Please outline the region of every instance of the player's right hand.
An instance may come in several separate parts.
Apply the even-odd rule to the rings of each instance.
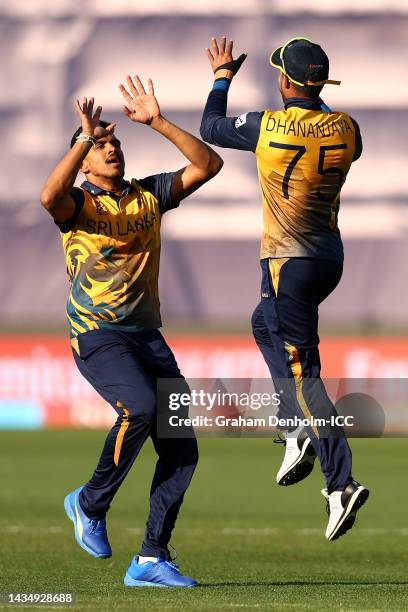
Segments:
[[[246,54],[241,54],[238,58],[234,60],[232,55],[233,43],[231,39],[228,43],[225,35],[221,37],[219,46],[215,36],[211,40],[211,51],[209,47],[205,49],[206,53],[216,77],[225,76],[232,79],[235,74],[237,73],[247,56]]]
[[[98,139],[106,136],[114,130],[116,124],[112,123],[105,128],[99,125],[102,109],[101,105],[97,107],[95,113],[93,113],[94,99],[92,96],[89,100],[85,97],[83,97],[81,102],[77,99],[75,107],[79,115],[81,122],[82,132]]]

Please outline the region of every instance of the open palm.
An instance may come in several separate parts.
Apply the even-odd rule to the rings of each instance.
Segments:
[[[148,94],[145,89],[139,77],[136,74],[133,79],[128,75],[127,77],[128,91],[122,83],[118,86],[127,104],[126,106],[123,106],[123,111],[132,121],[144,124],[150,125],[153,119],[160,116],[160,109],[157,101],[154,95],[154,88],[152,80],[148,78]]]
[[[112,133],[115,127],[114,122],[105,128],[100,125],[100,120],[102,109],[101,105],[97,107],[95,112],[93,112],[94,106],[94,97],[89,98],[83,97],[81,103],[77,98],[75,106],[81,121],[82,132],[90,135],[98,139],[104,137],[110,133]]]

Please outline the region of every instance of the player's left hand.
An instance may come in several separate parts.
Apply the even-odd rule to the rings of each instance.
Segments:
[[[231,40],[227,42],[227,38],[225,35],[221,37],[219,46],[215,36],[211,40],[211,48],[206,48],[205,50],[216,78],[218,77],[225,76],[232,79],[235,74],[237,73],[247,56],[246,54],[241,54],[238,58],[234,60],[232,55],[233,41]]]
[[[158,118],[161,114],[159,105],[154,94],[154,88],[152,80],[148,78],[148,92],[147,94],[139,77],[136,74],[133,79],[129,74],[127,77],[128,91],[122,83],[118,86],[128,106],[123,106],[123,111],[130,120],[139,123],[150,125],[154,119]]]

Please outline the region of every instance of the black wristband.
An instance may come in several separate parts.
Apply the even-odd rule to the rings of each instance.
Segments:
[[[241,54],[237,59],[233,60],[222,65],[217,67],[214,71],[214,73],[222,69],[230,70],[234,75],[236,74],[245,60],[247,56],[247,54]]]

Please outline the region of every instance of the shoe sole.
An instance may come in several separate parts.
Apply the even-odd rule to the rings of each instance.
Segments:
[[[75,515],[72,508],[69,497],[70,497],[70,494],[65,497],[64,502],[64,508],[68,518],[73,522],[74,526],[74,532],[75,538],[80,547],[84,550],[89,554],[96,558],[102,558],[100,559],[110,558],[111,555],[98,554],[91,550],[80,538],[77,529],[77,524],[75,519]]]
[[[281,486],[288,486],[296,484],[307,478],[314,468],[314,462],[316,458],[316,454],[310,440],[306,439],[303,445],[300,456],[294,462],[285,472],[281,477],[277,478],[277,484]]]
[[[131,587],[142,587],[165,588],[192,588],[198,585],[197,584],[187,585],[168,585],[160,584],[152,582],[144,581],[139,581],[134,579],[128,574],[126,574],[124,580],[124,585]]]
[[[354,493],[350,499],[346,509],[345,509],[343,514],[332,533],[327,539],[330,541],[334,541],[347,533],[354,525],[357,511],[365,504],[369,496],[369,490],[364,487],[361,487]]]

